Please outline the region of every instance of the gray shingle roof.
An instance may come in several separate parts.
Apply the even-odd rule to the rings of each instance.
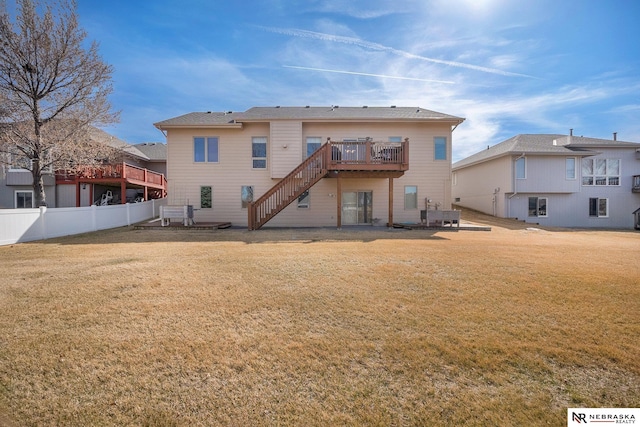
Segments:
[[[557,134],[520,134],[515,136],[457,162],[452,165],[453,170],[506,155],[519,154],[534,154],[561,155],[576,154],[576,152],[588,153],[589,155],[593,155],[597,154],[596,148],[617,147],[640,147],[639,143],[573,136]]]
[[[165,143],[155,143],[142,143],[136,144],[133,146],[143,153],[152,161],[166,161],[167,157],[167,151]]]
[[[417,107],[341,107],[337,106],[323,107],[309,107],[254,107],[244,112],[194,112],[159,122],[155,123],[157,128],[180,126],[220,126],[227,125],[232,126],[236,123],[253,121],[288,120],[350,121],[355,120],[398,121],[441,121],[459,124],[465,119]]]
[[[134,146],[129,144],[122,140],[108,133],[103,130],[93,126],[89,126],[89,131],[91,139],[97,142],[105,144],[115,148],[121,149],[128,154],[139,158],[145,160],[150,160],[144,153],[139,150]]]

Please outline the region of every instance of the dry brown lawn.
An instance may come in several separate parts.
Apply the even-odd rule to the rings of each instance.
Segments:
[[[50,426],[361,425],[566,425],[567,407],[640,407],[640,232],[532,229],[512,221],[499,221],[490,232],[473,231],[445,232],[376,229],[300,230],[139,231],[128,228],[0,248],[0,425]]]

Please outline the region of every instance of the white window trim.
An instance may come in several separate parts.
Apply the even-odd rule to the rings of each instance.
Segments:
[[[34,208],[35,199],[34,192],[33,190],[15,190],[14,193],[14,208],[18,209],[17,208],[18,202],[18,193],[31,193],[31,196],[32,204],[31,208]]]
[[[609,199],[607,198],[594,197],[590,197],[589,200],[590,202],[592,198],[597,200],[596,213],[596,215],[594,216],[589,215],[589,218],[609,218]],[[605,200],[606,202],[606,211],[605,215],[600,215],[599,212],[599,206],[600,200]]]
[[[525,157],[520,157],[515,160],[514,165],[514,169],[515,175],[517,180],[526,180],[527,178],[527,158]],[[518,167],[517,165],[519,160],[522,160],[524,164],[524,176],[522,177],[518,177]]]
[[[578,173],[577,174],[578,168],[578,162],[576,157],[566,157],[565,160],[565,179],[567,180],[574,181],[577,179]],[[574,165],[574,171],[573,177],[568,176],[568,174],[567,161],[571,159],[573,159]]]
[[[448,139],[446,136],[434,136],[433,143],[433,155],[434,161],[447,161],[449,160]],[[438,139],[440,138],[444,139],[445,158],[437,158],[436,140]]]
[[[251,140],[252,145],[251,150],[252,148],[252,155],[251,166],[253,170],[268,170],[268,151],[269,147],[268,146],[268,137],[264,136],[254,136]],[[265,157],[253,157],[253,143],[265,143]],[[254,160],[264,160],[266,166],[262,167],[254,167]],[[264,139],[264,142],[258,142],[255,140],[261,140]]]
[[[242,185],[241,188],[241,209],[247,209],[249,201],[246,202],[242,200],[242,191],[243,187],[247,187],[251,188],[252,198],[251,202],[255,201],[255,186],[253,185]],[[244,203],[246,203],[246,206],[243,206]]]
[[[311,191],[307,190],[307,200],[308,200],[306,204],[302,203],[301,205],[300,200],[299,196],[297,199],[297,208],[299,209],[303,209],[307,210],[310,209],[310,192]]]
[[[546,218],[548,217],[549,207],[549,201],[548,197],[542,197],[532,196],[528,198],[535,198],[536,200],[536,215],[530,215],[529,211],[528,213],[528,217],[531,218]],[[544,216],[539,214],[540,208],[540,200],[541,200],[544,199],[546,208]],[[528,211],[528,206],[527,209]]]
[[[192,162],[195,164],[216,164],[220,163],[220,137],[216,136],[210,136],[197,135],[193,136],[192,143]],[[195,160],[195,139],[200,138],[204,139],[204,161],[199,162]],[[209,139],[217,139],[217,161],[209,161]]]
[[[199,186],[200,192],[200,209],[213,209],[213,185],[201,185]],[[210,198],[211,196],[211,206],[209,207],[203,207],[202,204],[202,190],[205,186],[206,187],[210,188],[211,193]]]
[[[307,158],[308,156],[308,149],[309,141],[310,139],[314,140],[312,143],[319,143],[319,147],[323,146],[322,145],[322,137],[312,136],[307,136],[306,138],[305,136],[305,141],[303,155],[303,160]]]
[[[622,160],[619,158],[608,158],[604,159],[596,158],[587,158],[580,161],[581,173],[581,185],[585,187],[617,187],[621,186],[622,176]],[[607,167],[607,173],[604,175],[600,175],[596,174],[595,167],[595,160],[605,160]],[[608,164],[610,160],[614,160],[618,161],[618,175],[608,175]],[[582,174],[582,162],[585,160],[589,160],[593,162],[592,167],[592,174],[586,175]],[[593,184],[584,184],[584,177],[591,177]],[[605,184],[596,184],[598,177],[605,177]],[[618,178],[618,184],[609,184],[609,178]]]
[[[405,185],[404,188],[404,210],[407,211],[411,211],[419,209],[418,202],[418,186],[416,185]],[[406,204],[407,198],[407,188],[410,187],[415,188],[415,207],[407,207],[407,202]]]

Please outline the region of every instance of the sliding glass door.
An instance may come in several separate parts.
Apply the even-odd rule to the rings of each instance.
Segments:
[[[342,223],[346,225],[365,224],[371,224],[373,216],[372,213],[372,191],[362,191],[360,192],[344,192],[342,196]]]

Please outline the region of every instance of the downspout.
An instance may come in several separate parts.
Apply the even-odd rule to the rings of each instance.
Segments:
[[[517,195],[518,194],[517,187],[517,174],[516,169],[514,166],[513,173],[513,184],[514,193],[509,196],[508,197],[509,202],[508,207],[508,217],[511,218],[511,199]],[[525,158],[525,153],[522,153],[519,157],[515,159],[514,164],[519,160],[523,158]]]

